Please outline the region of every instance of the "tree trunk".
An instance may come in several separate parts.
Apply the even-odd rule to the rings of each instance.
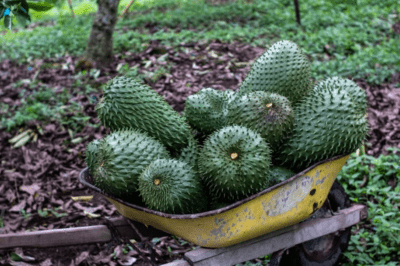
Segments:
[[[87,45],[85,58],[89,61],[85,63],[89,65],[100,66],[108,66],[112,63],[113,59],[113,33],[114,29],[117,19],[117,15],[119,0],[97,0],[98,10],[93,22],[91,31]]]

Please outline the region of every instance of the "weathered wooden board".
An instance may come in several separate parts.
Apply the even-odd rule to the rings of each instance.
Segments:
[[[106,225],[99,225],[95,226],[89,226],[64,229],[43,230],[41,231],[21,233],[10,233],[6,234],[2,231],[0,231],[0,248],[25,247],[47,247],[94,243],[111,241],[112,235],[110,231]],[[122,217],[109,219],[110,221],[115,228],[124,240],[134,239],[139,242],[140,238],[132,228],[125,218],[121,216]],[[167,233],[158,230],[150,226],[148,228],[137,222],[131,221],[145,237],[146,236],[153,238],[168,235]]]
[[[0,248],[25,247],[47,247],[94,243],[105,242],[111,241],[112,236],[110,231],[106,225],[97,225],[95,226],[90,226],[61,229],[46,230],[40,231],[21,233],[16,233],[0,234]],[[116,218],[110,219],[110,221],[115,227],[121,236],[131,239],[136,239],[137,237],[134,231],[126,221],[124,217]]]
[[[163,266],[189,266],[191,265],[187,262],[189,261],[183,260],[176,260],[174,261],[166,264],[160,265]]]
[[[21,247],[27,247],[31,246],[36,247],[47,247],[82,244],[102,242],[106,242],[111,241],[112,237],[111,233],[105,225],[95,225],[97,226],[78,227],[74,228],[60,229],[47,230],[32,232],[8,234],[0,235],[0,248]]]

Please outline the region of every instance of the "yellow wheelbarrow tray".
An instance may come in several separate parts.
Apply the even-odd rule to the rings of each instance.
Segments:
[[[103,194],[116,208],[118,212],[127,218],[153,227],[186,240],[202,247],[215,248],[226,247],[255,238],[298,223],[307,219],[323,205],[338,174],[351,154],[346,155],[340,155],[319,162],[298,173],[290,178],[255,194],[247,198],[222,208],[201,213],[180,215],[164,213],[129,203],[110,195],[93,185],[92,178],[88,173],[88,167],[81,171],[79,175],[80,182],[99,193]]]

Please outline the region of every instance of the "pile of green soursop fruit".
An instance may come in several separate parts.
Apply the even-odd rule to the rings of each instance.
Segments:
[[[367,101],[365,92],[351,80],[335,77],[326,79],[314,85],[311,78],[309,61],[297,45],[289,41],[280,41],[273,45],[253,63],[248,74],[237,92],[228,90],[224,91],[206,88],[187,98],[184,111],[180,115],[159,95],[152,88],[133,78],[117,77],[108,82],[103,97],[95,107],[101,123],[112,132],[100,140],[94,140],[87,146],[86,159],[94,184],[103,191],[127,202],[165,213],[178,214],[191,214],[217,209],[246,198],[291,177],[296,173],[325,159],[354,152],[363,142],[369,130],[366,117]]]

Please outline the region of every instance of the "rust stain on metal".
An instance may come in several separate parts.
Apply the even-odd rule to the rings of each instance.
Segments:
[[[224,232],[225,231],[224,229],[227,224],[228,223],[221,218],[221,219],[214,218],[214,222],[217,227],[210,231],[210,235],[215,237],[217,239],[221,237],[225,237],[226,236]]]
[[[215,218],[214,220],[215,228],[210,231],[210,237],[215,239],[217,242],[220,238],[224,238],[228,239],[232,237],[233,235],[237,235],[241,231],[241,227],[243,227],[243,223],[247,221],[248,220],[254,220],[256,219],[250,208],[246,207],[245,207],[241,213],[236,213],[237,221],[241,224],[237,225],[233,222],[230,226],[224,219],[220,218],[220,219]]]
[[[251,210],[252,209],[248,209],[247,207],[242,211],[247,214],[244,216],[244,221],[249,220],[254,220],[255,218]]]
[[[316,172],[315,178],[317,179],[316,181],[316,185],[319,185],[324,183],[327,178],[327,176],[326,176],[319,180],[318,179],[320,173],[321,172],[317,171]]]
[[[273,199],[267,203],[264,200],[262,203],[264,211],[269,216],[276,216],[283,213],[287,212],[293,208],[297,207],[297,204],[302,201],[306,197],[307,197],[311,188],[312,183],[313,179],[308,176],[304,176],[303,178],[295,180],[291,183],[287,184],[285,188],[275,195]]]
[[[202,244],[200,245],[207,245],[207,241],[208,242],[206,239],[202,239],[201,235],[200,235],[195,238],[197,238],[197,242],[200,243]]]

